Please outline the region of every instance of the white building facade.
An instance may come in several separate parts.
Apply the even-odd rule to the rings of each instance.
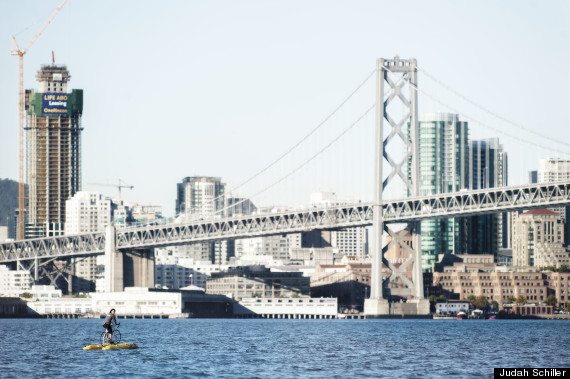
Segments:
[[[31,290],[33,282],[33,278],[29,272],[24,270],[10,270],[6,265],[0,265],[0,295],[5,294],[12,294],[18,296],[25,292],[29,292]]]

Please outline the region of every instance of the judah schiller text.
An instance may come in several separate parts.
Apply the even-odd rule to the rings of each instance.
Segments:
[[[494,378],[519,377],[546,378],[555,377],[566,377],[570,378],[570,374],[567,377],[568,369],[558,369],[554,368],[542,369],[514,369],[494,368]]]

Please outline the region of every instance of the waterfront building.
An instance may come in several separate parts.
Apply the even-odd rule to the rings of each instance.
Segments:
[[[508,162],[507,155],[497,137],[488,139],[476,140],[470,140],[469,159],[470,168],[469,171],[469,188],[475,190],[479,189],[500,187],[508,185],[507,180],[508,174],[507,170]],[[508,246],[507,213],[500,213],[488,215],[474,216],[467,218],[468,231],[467,248],[466,253],[471,254],[492,254],[496,256],[500,247]]]
[[[469,132],[467,122],[459,120],[458,114],[442,113],[429,113],[419,117],[419,137],[420,195],[429,195],[450,192],[455,192],[469,188],[469,146],[468,142]],[[431,270],[431,264],[436,261],[438,254],[458,254],[467,251],[467,218],[450,218],[437,220],[421,221],[422,270],[427,271]],[[408,161],[408,176],[411,177],[411,161]]]
[[[555,295],[558,304],[561,308],[570,301],[570,273],[562,273],[546,271],[540,271],[532,267],[510,267],[500,266],[493,262],[493,255],[458,255],[451,257],[440,256],[440,261],[434,264],[433,271],[433,285],[439,287],[446,293],[456,295],[459,299],[466,300],[470,295],[477,296],[485,296],[490,302],[497,301],[500,305],[508,303],[510,297],[517,298],[522,295],[528,303],[543,304],[549,295]]]
[[[22,317],[28,315],[28,310],[27,303],[19,297],[12,297],[2,296],[0,299],[0,318],[5,318]]]
[[[91,315],[93,312],[93,302],[91,298],[57,297],[59,298],[43,299],[36,299],[27,302],[28,309],[28,313],[35,315],[49,316],[51,317],[64,316],[69,317],[70,315],[81,316]]]
[[[436,302],[436,314],[445,315],[455,315],[461,311],[468,313],[470,306],[470,302],[463,300],[448,300],[445,302]]]
[[[280,299],[282,298],[244,298],[239,303],[234,305],[234,315],[238,317],[255,317],[281,319],[333,319],[337,317],[338,313],[338,304],[336,298],[317,298],[302,297],[298,298]]]
[[[65,209],[66,201],[81,189],[81,134],[82,128],[81,121],[83,106],[83,91],[74,89],[68,93],[68,83],[71,76],[65,65],[42,65],[36,76],[39,86],[38,90],[26,90],[26,126],[27,148],[26,156],[28,195],[28,212],[25,233],[25,238],[36,238],[54,236],[63,234],[66,213]]]
[[[364,301],[369,291],[370,286],[371,264],[364,264],[350,263],[344,264],[329,265],[317,264],[314,272],[308,274],[310,279],[311,293],[311,297],[333,297],[338,298],[339,306],[345,309],[354,309],[363,310]],[[387,275],[383,267],[383,278]]]
[[[564,237],[564,226],[561,215],[549,209],[534,209],[514,216],[513,227],[513,266],[527,266],[544,267],[548,266],[559,267],[562,265],[570,265],[570,254],[563,245]]]
[[[43,315],[51,317],[63,317],[78,316],[97,317],[107,314],[111,308],[117,308],[117,318],[152,318],[209,317],[231,317],[233,310],[233,301],[225,296],[207,295],[201,290],[165,290],[136,287],[126,287],[124,292],[91,293],[90,297],[80,298],[66,297],[52,298],[43,300],[37,299],[28,302],[28,314]]]
[[[238,301],[244,298],[258,297],[263,298],[288,297],[294,296],[308,296],[310,292],[310,278],[304,277],[302,272],[273,272],[264,267],[237,267],[229,270],[225,272],[213,273],[207,281],[207,293],[231,296]]]
[[[25,292],[30,292],[28,291],[32,289],[33,279],[29,271],[21,270],[10,270],[8,266],[4,265],[0,265],[0,295],[5,295],[9,294],[20,295]]]
[[[539,164],[539,168],[537,176],[538,183],[542,183],[570,181],[570,160],[560,159],[542,159]],[[564,225],[564,233],[565,237],[563,242],[566,246],[570,246],[570,206],[560,206],[556,207],[548,208],[560,214]]]

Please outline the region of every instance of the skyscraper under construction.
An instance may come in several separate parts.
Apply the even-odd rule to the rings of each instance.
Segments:
[[[33,238],[58,235],[63,234],[65,218],[65,202],[81,189],[81,120],[83,104],[83,91],[74,89],[69,94],[68,87],[70,76],[66,66],[53,64],[51,65],[42,65],[36,76],[39,86],[38,90],[26,90],[26,106],[27,122],[26,126],[27,146],[26,157],[27,178],[29,191],[28,204],[28,216],[25,233],[26,238]]]

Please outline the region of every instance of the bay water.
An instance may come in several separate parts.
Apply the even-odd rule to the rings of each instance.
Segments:
[[[443,378],[451,377],[466,378],[493,377],[493,367],[570,367],[569,320],[338,320],[218,319],[186,319],[182,320],[158,319],[119,319],[123,342],[134,342],[140,346],[135,350],[82,351],[82,347],[98,343],[103,328],[99,319],[0,319],[0,328],[3,332],[0,348],[0,378],[33,378],[64,377],[95,378],[110,377],[187,378]]]

